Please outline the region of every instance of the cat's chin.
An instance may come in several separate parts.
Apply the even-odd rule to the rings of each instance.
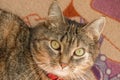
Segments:
[[[43,74],[47,76],[47,77],[51,79],[51,78],[56,77],[60,79],[61,80],[68,78],[68,74],[69,75],[67,71],[67,67],[63,69],[55,69],[51,67],[48,69],[42,66],[43,67],[39,66],[42,70]],[[41,72],[40,71],[40,73],[41,73]]]
[[[69,71],[66,67],[66,69],[62,69],[54,70],[53,74],[55,74],[61,77],[64,77],[69,75]]]
[[[64,77],[69,76],[69,72],[70,74],[69,69],[67,66],[66,68],[62,69],[63,68],[53,69],[46,72],[49,73],[50,73],[60,77]]]
[[[68,80],[72,80],[70,79],[75,80],[80,80],[76,78],[78,78],[78,76],[81,76],[85,74],[85,71],[83,70],[81,70],[77,68],[71,69],[70,67],[66,67],[62,69],[62,68],[59,67],[61,66],[58,67],[54,68],[56,67],[52,68],[54,67],[48,67],[50,68],[46,69],[43,67],[41,68],[45,71],[43,72],[46,72],[46,76],[47,74],[51,74],[60,78],[61,79]],[[89,79],[88,78],[88,80],[89,80]]]

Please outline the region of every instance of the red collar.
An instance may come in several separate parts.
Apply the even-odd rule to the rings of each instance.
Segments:
[[[64,80],[60,78],[59,77],[51,73],[48,73],[47,76],[49,78],[52,80]]]

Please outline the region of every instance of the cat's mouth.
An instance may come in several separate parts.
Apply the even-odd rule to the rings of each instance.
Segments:
[[[52,80],[65,80],[62,78],[58,77],[58,76],[51,73],[48,73],[47,76],[49,78]]]
[[[69,66],[67,66],[63,68],[59,65],[61,64],[58,64],[54,65],[54,66],[49,63],[49,61],[47,61],[43,60],[46,61],[42,63],[37,60],[39,58],[35,58],[34,56],[34,60],[38,67],[43,70],[43,71],[46,75],[50,73],[51,74],[53,74],[60,77],[64,77],[68,76],[71,70]],[[47,62],[47,63],[46,64],[46,62]]]
[[[47,72],[46,70],[46,76],[52,80],[64,80],[64,78],[68,77],[69,74],[68,73],[66,70],[53,70],[53,72],[49,71]]]
[[[70,71],[68,67],[67,67],[63,69],[61,68],[51,68],[50,70],[50,67],[48,71],[47,69],[45,70],[46,74],[53,74],[57,76],[63,77],[68,76],[70,72],[68,71]]]

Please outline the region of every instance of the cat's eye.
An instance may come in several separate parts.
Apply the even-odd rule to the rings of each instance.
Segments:
[[[83,48],[78,48],[80,49],[76,49],[74,53],[74,55],[79,56],[83,56],[85,53],[85,49]]]
[[[51,43],[51,47],[56,50],[59,50],[60,48],[61,47],[59,42],[55,40],[52,40]]]

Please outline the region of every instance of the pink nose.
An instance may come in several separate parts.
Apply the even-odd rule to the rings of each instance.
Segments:
[[[69,64],[66,63],[61,63],[61,67],[64,68]]]

